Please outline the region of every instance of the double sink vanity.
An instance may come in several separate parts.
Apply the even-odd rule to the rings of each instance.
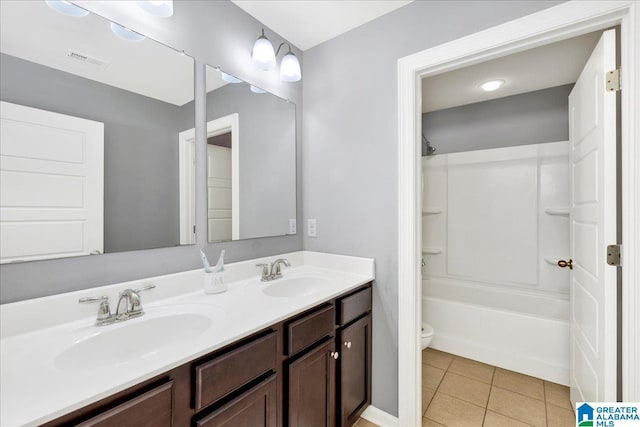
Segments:
[[[370,402],[371,378],[371,303],[374,260],[302,251],[226,265],[227,292],[208,296],[202,290],[202,269],[14,303],[0,306],[2,334],[1,349],[1,425],[173,426],[351,426]],[[143,315],[102,326],[96,326],[97,305],[78,304],[79,299],[97,297],[116,303],[123,291],[148,287],[140,296]],[[292,267],[283,267],[281,279],[263,282],[255,263],[270,262],[277,258],[287,259]]]

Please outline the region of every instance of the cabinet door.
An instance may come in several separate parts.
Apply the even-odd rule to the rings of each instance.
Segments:
[[[318,347],[291,363],[288,367],[288,427],[333,427],[335,423],[335,363],[335,344],[333,338],[328,342]]]
[[[277,395],[276,376],[275,374],[224,406],[210,414],[196,421],[195,426],[201,427],[276,427],[277,419]]]
[[[362,412],[370,402],[371,392],[371,316],[369,315],[341,330],[339,337],[340,358],[339,362],[340,396],[340,415],[343,427],[347,427],[354,424]]]

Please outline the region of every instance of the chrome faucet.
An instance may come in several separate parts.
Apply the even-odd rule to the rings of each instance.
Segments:
[[[256,266],[262,268],[261,279],[264,282],[274,280],[282,277],[281,266],[282,264],[288,267],[292,266],[287,259],[277,259],[270,264],[264,263],[256,264]]]
[[[277,279],[282,277],[281,268],[281,264],[283,264],[287,267],[291,266],[290,262],[286,259],[278,259],[271,263],[271,270],[270,274],[271,276],[271,280]]]
[[[126,289],[119,294],[118,304],[115,314],[111,314],[108,296],[80,298],[79,303],[86,303],[101,302],[95,324],[97,326],[102,326],[117,322],[123,321],[144,315],[141,303],[140,292],[155,288],[155,285],[151,284],[136,290],[130,289]]]

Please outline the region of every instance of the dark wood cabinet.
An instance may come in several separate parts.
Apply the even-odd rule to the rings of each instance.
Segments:
[[[340,395],[340,407],[339,412],[341,420],[341,425],[345,427],[352,426],[358,419],[363,410],[369,405],[371,398],[371,316],[367,315],[344,328],[340,331],[338,340],[340,344],[339,373]]]
[[[276,373],[271,376],[227,404],[207,415],[196,420],[194,424],[198,427],[277,427],[277,410],[278,406],[277,397]]]
[[[288,402],[288,412],[287,425],[291,427],[335,427],[335,368],[337,364],[334,339],[330,339],[289,364],[287,368]]]
[[[68,426],[131,427],[147,426],[152,427],[211,427],[215,426],[234,427],[351,427],[371,401],[371,284],[369,283],[210,353],[47,423],[46,427]]]
[[[154,388],[136,397],[132,398],[85,421],[77,424],[80,427],[169,427],[173,425],[173,380]]]

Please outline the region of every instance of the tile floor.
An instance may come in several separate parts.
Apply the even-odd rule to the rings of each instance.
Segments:
[[[508,427],[527,426],[572,427],[576,425],[569,398],[569,389],[564,386],[435,350],[427,348],[422,354],[423,370],[423,426],[470,427]],[[355,426],[360,427],[377,427],[362,418]]]

